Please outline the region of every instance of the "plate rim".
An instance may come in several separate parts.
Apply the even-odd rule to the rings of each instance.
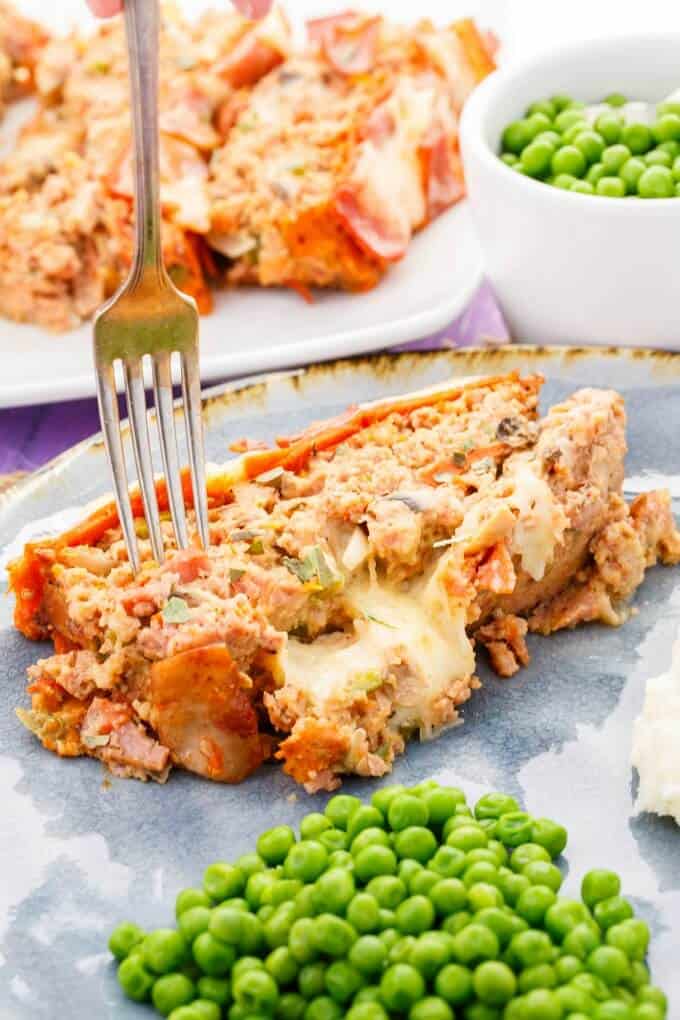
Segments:
[[[675,351],[641,347],[586,345],[542,345],[511,342],[496,346],[469,346],[458,348],[443,348],[428,350],[367,352],[344,357],[324,359],[301,367],[286,368],[233,378],[202,389],[202,409],[216,402],[242,397],[248,390],[295,378],[302,379],[317,375],[330,375],[365,362],[371,364],[381,361],[394,365],[410,360],[421,361],[441,358],[463,365],[469,362],[504,360],[510,357],[527,357],[527,370],[531,368],[530,361],[542,358],[586,359],[593,356],[637,362],[641,360],[665,366],[672,364],[680,382],[680,350]],[[56,473],[82,452],[102,442],[101,432],[97,432],[68,448],[32,472],[0,495],[0,528],[4,513],[13,505],[14,501],[28,496],[34,486],[40,486],[45,479]],[[127,423],[126,419],[121,424],[125,430]]]

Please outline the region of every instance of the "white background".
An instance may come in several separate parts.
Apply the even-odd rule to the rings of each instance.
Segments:
[[[348,0],[284,0],[284,5],[291,17],[300,22],[307,16],[335,11],[349,7],[383,10],[397,20],[411,20],[420,16],[428,16],[439,22],[445,22],[463,14],[473,14],[484,24],[494,28],[505,42],[505,59],[522,56],[545,46],[592,36],[609,36],[647,30],[651,32],[680,31],[680,4],[675,0]],[[44,21],[56,29],[66,29],[76,16],[82,22],[83,0],[15,0],[22,10]],[[179,0],[188,12],[218,5],[222,0]]]

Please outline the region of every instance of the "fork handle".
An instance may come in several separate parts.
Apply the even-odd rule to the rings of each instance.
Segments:
[[[161,245],[160,175],[158,98],[160,13],[158,0],[124,0],[125,23],[129,61],[129,73],[134,141],[136,246],[131,278],[138,281],[148,269],[164,275]]]

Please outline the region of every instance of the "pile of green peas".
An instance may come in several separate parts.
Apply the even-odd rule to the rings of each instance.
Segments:
[[[581,194],[611,197],[668,198],[680,196],[680,102],[668,102],[658,104],[653,124],[627,122],[619,111],[627,100],[619,94],[612,94],[602,101],[610,107],[590,124],[586,118],[584,104],[562,94],[532,103],[524,118],[508,124],[502,135],[500,160],[520,173],[560,188]]]
[[[176,900],[177,927],[145,933],[129,922],[117,926],[108,944],[118,963],[118,979],[125,995],[138,1002],[149,1002],[172,1020],[415,1020],[664,1020],[667,1008],[665,993],[651,984],[645,961],[650,931],[621,893],[620,879],[612,871],[594,870],[584,876],[579,900],[558,895],[564,877],[555,863],[567,844],[567,830],[553,821],[528,815],[512,797],[493,791],[469,808],[462,790],[428,781],[409,789],[399,785],[381,787],[367,804],[348,794],[331,797],[324,812],[305,815],[298,835],[284,824],[261,834],[255,850],[232,863],[216,862],[205,870],[202,887],[182,890]]]

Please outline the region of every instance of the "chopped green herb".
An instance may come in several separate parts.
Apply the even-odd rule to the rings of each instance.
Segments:
[[[395,626],[381,619],[370,613],[364,613],[365,619],[388,628],[396,630],[399,629]]]
[[[356,674],[353,678],[352,683],[352,688],[368,692],[382,685],[384,679],[380,672],[376,670],[369,670],[364,672]]]
[[[163,620],[167,623],[174,624],[180,624],[188,621],[191,617],[188,606],[184,599],[177,596],[171,596],[162,611]]]
[[[255,539],[261,536],[261,532],[248,529],[237,529],[230,533],[229,538],[231,542],[251,542]]]
[[[233,583],[237,582],[244,575],[246,571],[241,568],[230,568],[229,573],[230,582]]]
[[[321,588],[326,589],[337,587],[342,584],[342,577],[331,569],[322,550],[317,546],[313,546],[302,560],[290,557],[284,557],[282,562],[287,569],[303,583],[307,583],[316,578]]]
[[[465,453],[460,451],[454,451],[452,458],[453,464],[458,467],[462,467],[466,465],[467,461],[467,457]]]
[[[255,538],[249,547],[248,552],[254,555],[260,555],[264,553],[264,546],[261,538]]]

